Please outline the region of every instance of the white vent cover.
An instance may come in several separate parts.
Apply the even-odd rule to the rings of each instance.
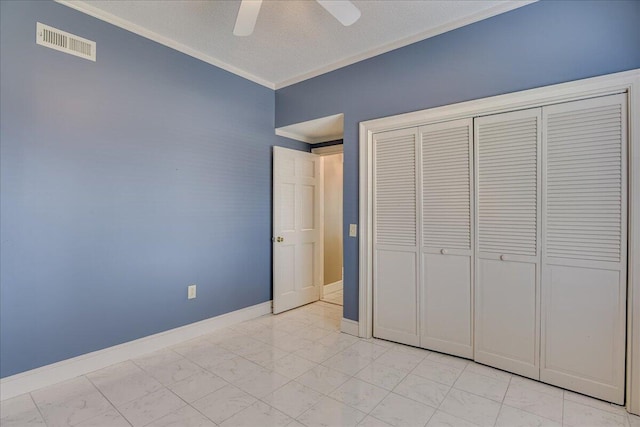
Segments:
[[[41,23],[37,21],[36,30],[36,43],[43,46],[96,62],[96,42],[88,40]]]

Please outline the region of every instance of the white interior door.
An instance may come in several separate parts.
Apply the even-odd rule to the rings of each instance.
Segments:
[[[543,108],[545,164],[543,179],[543,222],[544,238],[543,242],[541,380],[615,403],[624,404],[625,365],[627,237],[627,129],[626,96],[622,94],[556,105]]]
[[[531,378],[539,379],[539,311],[540,253],[539,249],[540,171],[541,132],[540,123],[541,113],[540,108],[482,117],[475,120],[477,219],[475,310],[475,360]]]
[[[374,135],[373,200],[374,212],[373,216],[374,252],[373,267],[374,271],[373,320],[373,334],[377,337],[415,346],[419,345],[418,270],[419,266],[418,253],[418,232],[416,190],[418,186],[416,169],[417,151],[417,128],[386,132]]]
[[[421,346],[426,348],[470,358],[473,358],[472,333],[472,285],[473,269],[472,248],[473,234],[471,217],[472,213],[472,118],[453,121],[420,127],[421,189],[418,193],[422,207],[422,242],[421,255],[422,259],[421,292]]]
[[[321,158],[314,154],[274,146],[273,156],[273,313],[279,313],[318,300],[323,276],[322,220],[321,216],[322,202],[322,177]]]

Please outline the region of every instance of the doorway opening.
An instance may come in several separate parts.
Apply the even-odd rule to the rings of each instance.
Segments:
[[[343,302],[343,158],[342,145],[341,141],[337,144],[312,149],[312,153],[322,156],[321,164],[323,169],[323,219],[324,275],[324,279],[320,294],[321,301],[342,306]]]
[[[343,306],[343,149],[344,115],[340,113],[274,129],[275,133],[280,136],[308,143],[311,152],[274,147],[273,216],[273,242],[274,246],[273,269],[274,273],[273,298],[274,314],[314,301]]]

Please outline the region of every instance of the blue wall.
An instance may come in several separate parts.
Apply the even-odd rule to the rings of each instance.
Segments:
[[[348,223],[358,223],[358,122],[366,120],[501,94],[632,69],[640,67],[640,1],[543,1],[452,31],[276,91],[276,127],[339,113],[344,113],[344,292],[344,316],[350,319],[358,320],[358,239],[348,237]]]
[[[6,376],[269,300],[271,296],[271,145],[309,150],[307,145],[274,136],[274,91],[53,2],[0,2],[1,220],[0,275],[0,376]],[[97,63],[77,58],[35,45],[36,20],[97,42]],[[187,284],[198,284],[198,299],[187,302]]]
[[[271,295],[271,145],[308,150],[309,146],[274,136],[274,114],[277,127],[344,112],[345,317],[357,320],[358,240],[347,236],[348,223],[358,223],[358,182],[357,123],[364,120],[640,67],[640,1],[541,2],[450,32],[286,88],[275,92],[56,3],[0,1],[0,196],[0,377],[9,375],[269,300]],[[96,64],[35,45],[34,40],[36,20],[98,42]],[[198,284],[198,299],[186,301],[186,285]]]

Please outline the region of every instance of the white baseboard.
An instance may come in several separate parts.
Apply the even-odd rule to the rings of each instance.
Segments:
[[[342,290],[343,282],[344,281],[340,280],[326,285],[324,285],[323,291],[325,295],[329,293],[330,293]]]
[[[241,322],[253,319],[272,312],[272,301],[267,301],[259,304],[180,327],[107,348],[68,359],[1,379],[0,384],[0,400],[4,400],[60,382],[80,376],[99,369],[153,352]]]
[[[359,333],[359,322],[344,318],[342,318],[341,321],[341,332],[355,336],[359,336],[358,331]]]

